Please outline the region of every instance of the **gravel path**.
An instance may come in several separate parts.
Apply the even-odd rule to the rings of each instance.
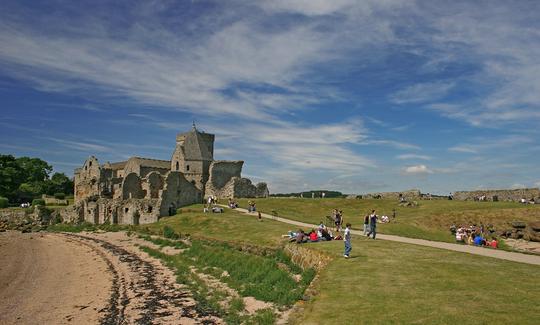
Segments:
[[[525,254],[511,252],[480,247],[458,244],[449,243],[410,238],[392,235],[386,235],[377,233],[377,240],[379,239],[418,245],[431,247],[478,255],[490,257],[523,263],[536,265],[540,265],[540,256]],[[265,213],[261,213],[261,216],[265,218],[306,228],[316,228],[318,225],[311,224],[292,220],[286,218],[273,216]],[[356,230],[351,230],[352,234],[357,235],[364,236],[362,231]],[[252,215],[255,213],[249,213],[248,210],[241,208],[237,208],[235,210]]]

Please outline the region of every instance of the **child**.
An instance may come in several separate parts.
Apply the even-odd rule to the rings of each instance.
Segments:
[[[343,235],[344,245],[345,247],[344,252],[344,256],[345,258],[349,258],[350,257],[350,253],[352,249],[351,242],[351,231],[350,233],[351,224],[349,223],[347,223]]]

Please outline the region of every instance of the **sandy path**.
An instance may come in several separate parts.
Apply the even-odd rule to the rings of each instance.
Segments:
[[[510,252],[505,251],[473,246],[441,242],[390,235],[386,235],[377,233],[377,239],[387,240],[405,243],[437,248],[472,254],[507,260],[517,262],[536,265],[540,265],[540,256],[525,254]],[[311,224],[274,216],[267,214],[261,212],[261,217],[302,227],[311,228],[316,228],[318,225]],[[363,236],[363,232],[358,230],[352,230],[351,233],[355,235],[359,235]],[[234,209],[247,214],[250,214],[247,209],[239,208]],[[224,205],[220,205],[226,208],[229,208]]]
[[[43,234],[22,234],[14,232],[0,233],[0,324],[184,324],[219,324],[223,321],[212,315],[203,315],[197,312],[195,302],[188,291],[176,282],[174,273],[155,259],[140,251],[136,244],[153,245],[139,239],[128,237],[125,233]]]

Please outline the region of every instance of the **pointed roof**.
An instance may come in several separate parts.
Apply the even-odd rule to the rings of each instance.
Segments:
[[[185,159],[190,160],[204,160],[213,161],[213,147],[214,135],[198,131],[194,123],[191,131],[177,135],[177,139],[182,137],[184,140],[183,146],[182,148]]]

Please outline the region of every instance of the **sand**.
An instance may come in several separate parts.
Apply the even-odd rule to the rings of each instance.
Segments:
[[[0,324],[130,324],[134,323],[155,324],[220,324],[224,322],[214,315],[202,315],[198,313],[190,292],[176,282],[173,272],[139,249],[136,244],[153,245],[138,239],[129,237],[124,233],[106,233],[60,234],[42,233],[22,234],[18,232],[0,233]]]

